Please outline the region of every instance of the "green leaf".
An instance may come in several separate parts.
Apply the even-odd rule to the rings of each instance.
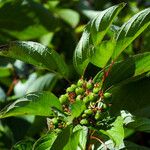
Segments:
[[[80,134],[82,131],[83,130],[78,130],[72,133],[68,143],[67,144],[64,148],[63,150],[77,150],[78,149],[78,145],[80,141]]]
[[[110,129],[106,131],[100,130],[103,134],[105,134],[111,138],[114,142],[116,147],[118,147],[123,143],[124,135],[123,121],[124,121],[122,117],[120,116],[119,115],[113,124],[112,122],[112,126],[111,129]]]
[[[53,144],[50,150],[61,150],[66,146],[70,139],[70,137],[72,133],[72,127],[70,126],[68,126],[64,129],[63,129],[61,133],[60,132]]]
[[[94,45],[99,45],[102,40],[107,31],[112,23],[112,22],[114,19],[125,5],[125,3],[120,3],[120,4],[110,7],[109,8],[105,10],[100,12],[95,18],[91,20],[87,26],[91,33],[92,43],[93,41]]]
[[[58,133],[54,131],[53,131],[49,133],[48,133],[36,141],[34,145],[33,146],[32,150],[51,150],[49,149],[53,146],[52,145],[57,137]]]
[[[127,127],[130,128],[131,128],[137,131],[145,132],[150,133],[150,119],[146,118],[134,117],[134,121],[128,124]]]
[[[11,68],[5,67],[0,67],[0,77],[7,77],[11,75],[12,73],[12,72]]]
[[[3,89],[0,87],[0,102],[4,101],[6,97],[6,95]]]
[[[67,23],[73,27],[76,27],[79,22],[79,15],[76,11],[69,9],[57,9],[56,8],[55,13]]]
[[[141,75],[149,71],[150,71],[150,52],[146,52],[148,53],[139,54],[131,57],[124,61],[118,62],[113,65],[109,73],[109,74],[104,82],[103,87],[105,90],[109,88],[118,84],[119,84],[131,81],[140,75]],[[95,76],[94,81],[96,82],[100,82],[102,78],[102,71],[101,71]],[[109,69],[109,66],[108,67]]]
[[[51,73],[47,73],[49,74],[46,74],[36,79],[33,83],[34,84],[30,84],[32,85],[28,87],[30,88],[28,88],[26,93],[37,92],[37,91],[50,90],[50,92],[53,88],[58,78],[56,75],[57,74]]]
[[[0,118],[3,118],[12,116],[25,115],[33,115],[46,116],[50,116],[52,113],[51,107],[55,107],[59,109],[61,109],[61,105],[57,97],[51,93],[49,92],[39,92],[37,93],[32,93],[27,95],[23,98],[21,98],[14,102],[10,105],[5,107],[5,108],[1,110],[0,114]]]
[[[112,54],[114,49],[114,44],[116,43],[109,41],[105,41],[101,42],[101,44],[95,48],[95,52],[90,59],[91,62],[95,65],[101,68],[104,67],[111,57]]]
[[[124,150],[127,150],[125,149],[130,150],[149,150],[149,148],[144,146],[138,145],[134,143],[127,141],[125,141],[125,146],[126,146]]]
[[[95,46],[99,45],[106,33],[112,23],[112,22],[117,15],[120,11],[125,5],[126,4],[122,3],[121,4],[113,6],[105,10],[100,12],[97,16],[88,23],[85,29],[77,46],[74,53],[74,65],[77,70],[81,75],[85,69],[85,68],[89,62],[90,61],[89,58],[94,55],[94,46]]]
[[[111,114],[114,115],[118,114],[120,111],[121,110],[127,110],[131,113],[136,116],[143,117],[150,117],[150,105],[149,101],[150,93],[149,91],[150,87],[150,80],[149,78],[145,78],[138,81],[132,82],[127,84],[114,87],[111,91],[112,95],[112,99]]]
[[[33,65],[47,69],[51,71],[58,71],[61,75],[66,76],[68,75],[68,70],[67,66],[64,61],[57,52],[40,44],[41,43],[31,42],[32,41],[27,42],[23,41],[21,42],[17,41],[19,42],[11,42],[7,45],[1,46],[0,49],[0,55],[3,56],[10,57],[12,58],[21,60],[27,63],[33,64]]]
[[[76,118],[81,115],[81,114],[86,108],[85,103],[82,101],[77,101],[71,105],[71,117],[72,119]]]
[[[138,37],[150,24],[150,8],[148,8],[146,9],[141,11],[135,15],[125,23],[122,26],[117,34],[116,39],[116,43],[117,41],[115,48],[115,50],[112,57],[113,59],[117,58],[118,55],[126,48],[132,43],[132,41]]]
[[[29,138],[28,139],[24,139],[16,143],[11,149],[14,150],[23,150],[32,149],[33,143],[34,145],[34,140]]]

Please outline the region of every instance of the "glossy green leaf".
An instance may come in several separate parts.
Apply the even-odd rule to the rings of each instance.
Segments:
[[[19,42],[11,42],[7,45],[1,46],[0,49],[0,55],[3,56],[10,57],[12,58],[21,60],[27,63],[33,64],[33,65],[47,69],[51,71],[57,71],[64,76],[67,76],[68,74],[68,69],[64,61],[58,53],[50,48],[48,48],[44,46],[39,43],[33,42],[27,42],[23,41],[21,42],[17,41]]]
[[[150,117],[150,112],[149,114],[150,106],[149,100],[150,94],[149,90],[150,88],[150,80],[149,78],[145,78],[138,81],[132,82],[127,84],[114,87],[111,91],[112,95],[112,103],[113,105],[111,107],[111,114],[114,115],[118,114],[120,111],[121,110],[127,110],[132,114],[136,116],[143,117]]]
[[[63,129],[61,133],[60,132],[53,144],[50,150],[51,150],[61,149],[59,150],[64,149],[65,145],[66,146],[70,139],[70,137],[72,133],[72,127],[70,126],[68,126],[64,129]]]
[[[106,131],[102,131],[102,133],[103,133],[110,137],[114,142],[116,147],[118,147],[123,143],[124,135],[123,120],[124,119],[120,116],[118,116],[116,120],[112,123],[112,125],[111,129],[110,129]]]
[[[71,105],[71,118],[73,119],[80,116],[82,112],[86,109],[85,103],[82,101],[77,101]]]
[[[83,132],[80,130],[76,130],[78,131],[73,132],[70,137],[69,141],[66,146],[65,146],[63,150],[77,150],[78,149],[78,145],[80,141],[80,132]]]
[[[150,52],[146,52],[148,53],[139,54],[131,57],[126,60],[119,62],[114,64],[111,69],[108,76],[105,81],[103,87],[105,89],[107,89],[115,85],[120,84],[126,82],[128,82],[136,77],[137,77],[149,71],[150,71]],[[100,82],[102,77],[102,71],[101,71],[94,77],[95,82]]]
[[[32,150],[50,150],[51,147],[57,137],[58,133],[54,131],[53,131],[49,133],[48,133],[36,141],[34,145],[33,146]]]
[[[10,116],[27,115],[33,115],[46,116],[50,116],[52,113],[51,107],[55,107],[59,109],[61,109],[61,105],[57,97],[51,93],[49,92],[39,92],[37,93],[32,93],[27,95],[23,98],[21,98],[14,102],[8,106],[1,110],[0,114],[0,118],[10,117]]]
[[[77,46],[74,53],[74,63],[75,67],[80,74],[82,74],[85,69],[85,68],[89,62],[90,61],[89,58],[94,55],[94,46],[96,46],[100,44],[102,40],[110,26],[112,22],[116,16],[125,5],[126,4],[122,3],[121,4],[113,6],[105,10],[100,12],[97,16],[88,23],[85,29]]]
[[[146,118],[134,117],[134,121],[128,124],[127,127],[130,128],[131,128],[137,131],[146,132],[150,133],[150,119]]]
[[[47,73],[49,74],[46,74],[38,78],[31,84],[27,90],[26,94],[27,93],[36,92],[38,91],[49,90],[51,91],[53,88],[58,78],[56,75],[57,74],[51,73]]]
[[[101,68],[104,67],[111,57],[111,56],[113,52],[115,43],[110,41],[105,41],[101,42],[101,44],[95,48],[95,52],[90,59],[91,63],[92,63],[97,66]]]
[[[116,44],[114,52],[112,58],[114,59],[126,48],[127,48],[128,45],[132,43],[132,41],[138,37],[150,24],[150,8],[148,8],[146,9],[141,11],[135,15],[125,23],[122,26],[118,32],[116,38]]]

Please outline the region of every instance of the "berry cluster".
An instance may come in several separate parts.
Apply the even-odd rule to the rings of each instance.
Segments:
[[[77,84],[73,84],[69,87],[66,89],[66,93],[60,96],[59,99],[60,103],[62,104],[64,113],[68,115],[72,114],[71,113],[70,105],[71,105],[77,101],[83,101],[85,104],[86,108],[78,118],[75,118],[77,123],[81,124],[82,125],[90,126],[95,128],[99,128],[103,126],[105,126],[106,127],[108,123],[111,119],[109,116],[109,111],[108,111],[111,105],[110,101],[111,95],[110,93],[104,93],[102,92],[100,83],[94,83],[92,79],[88,80],[90,81],[83,80],[85,79],[82,79],[78,80]],[[52,123],[55,124],[55,123],[56,122]]]

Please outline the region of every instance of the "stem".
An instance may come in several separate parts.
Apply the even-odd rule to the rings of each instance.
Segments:
[[[90,139],[92,139],[96,140],[105,146],[105,150],[107,150],[107,146],[106,145],[103,141],[98,138],[94,136],[90,136]]]

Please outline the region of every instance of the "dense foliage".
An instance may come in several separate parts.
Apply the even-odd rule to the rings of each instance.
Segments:
[[[150,5],[148,1],[105,1],[93,0],[89,1],[83,0],[58,0],[54,1],[42,0],[1,0],[0,3],[0,105],[0,149],[3,150],[71,150],[104,150],[108,149],[113,150],[125,149],[130,150],[148,150],[150,146],[149,131],[150,133],[150,102],[149,104],[150,96],[150,54],[149,50],[150,28]]]

